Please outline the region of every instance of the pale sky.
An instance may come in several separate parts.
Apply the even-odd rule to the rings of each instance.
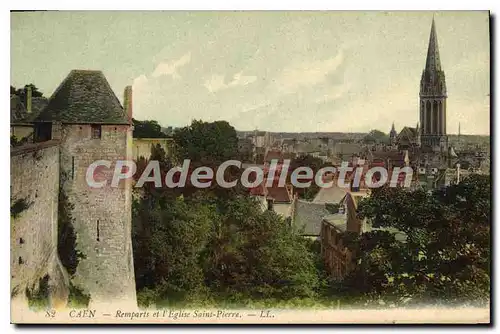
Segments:
[[[11,84],[17,87],[32,82],[48,97],[72,69],[87,69],[102,70],[120,100],[126,85],[133,85],[133,112],[136,119],[154,119],[164,126],[184,126],[196,118],[207,121],[226,120],[238,130],[256,129],[281,132],[366,132],[375,128],[388,133],[393,120],[398,131],[405,125],[415,126],[418,120],[418,98],[420,77],[424,67],[433,13],[435,18],[442,67],[445,72],[448,91],[447,110],[447,133],[456,133],[460,121],[462,134],[489,134],[490,57],[488,12],[203,12],[76,12],[59,12],[11,13]]]

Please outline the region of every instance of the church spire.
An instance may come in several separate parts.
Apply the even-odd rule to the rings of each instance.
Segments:
[[[391,145],[395,143],[397,135],[397,131],[396,133],[394,122],[393,121],[392,126],[389,134]]]
[[[441,65],[440,60],[438,43],[434,17],[433,17],[430,36],[429,41],[427,56],[425,70],[430,72],[434,72],[441,71]]]
[[[420,115],[421,137],[421,142],[423,146],[430,146],[436,151],[441,151],[447,147],[446,124],[446,105],[447,93],[445,75],[441,66],[435,20],[433,17],[431,27],[425,67],[422,73],[420,84]]]

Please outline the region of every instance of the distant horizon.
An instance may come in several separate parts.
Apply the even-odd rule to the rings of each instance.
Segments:
[[[261,129],[245,130],[238,129],[233,126],[236,132],[252,132],[259,131],[257,132],[277,133],[284,134],[282,133],[299,134],[308,134],[325,133],[332,134],[330,133],[349,134],[366,134],[373,130],[379,130],[386,134],[390,133],[378,128],[374,128],[368,131],[351,132],[335,131],[315,131],[317,132],[305,131],[298,132],[290,131],[269,131]],[[447,133],[447,136],[482,136],[489,137],[491,134],[482,134],[456,133]],[[163,128],[173,127],[171,129],[181,128],[185,126],[189,126],[189,124],[182,126],[173,126],[169,125],[165,126],[160,123],[157,123]],[[152,121],[152,119],[147,120],[145,119],[141,120],[134,117],[137,121]],[[399,131],[396,129],[397,132],[400,132],[404,125]],[[216,121],[225,121],[223,120],[213,120]],[[230,125],[232,124],[228,122]],[[200,120],[203,121],[205,120]]]

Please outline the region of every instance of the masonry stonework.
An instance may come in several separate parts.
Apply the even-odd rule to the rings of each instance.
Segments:
[[[57,233],[59,182],[59,141],[50,141],[42,143],[27,145],[12,150],[10,163],[11,173],[11,207],[16,201],[23,200],[28,206],[15,217],[11,217],[11,289],[19,298],[24,299],[26,289],[36,287],[40,279],[48,274],[50,278],[49,284],[54,287],[58,287],[59,298],[63,304],[68,295],[68,277],[59,260],[57,252]]]
[[[85,257],[80,260],[73,283],[91,295],[91,303],[124,302],[130,301],[135,302],[135,285],[133,265],[131,237],[131,184],[122,180],[117,188],[111,187],[115,161],[127,159],[130,125],[98,125],[101,129],[101,138],[92,138],[92,125],[86,124],[64,124],[62,130],[60,161],[62,186],[73,208],[74,226],[77,237],[76,247]],[[110,169],[103,168],[95,179],[104,178],[109,181],[103,188],[92,188],[87,184],[86,173],[90,164],[98,160],[108,160],[113,163]]]
[[[73,70],[60,84],[33,122],[34,128],[33,144],[11,149],[11,197],[25,199],[32,204],[12,221],[11,260],[13,287],[17,286],[19,291],[49,274],[52,281],[54,296],[67,301],[69,282],[84,294],[90,296],[90,307],[110,305],[136,306],[136,298],[131,233],[132,179],[122,180],[116,188],[111,185],[115,165],[118,160],[132,160],[131,88],[127,89],[127,108],[123,108],[101,71]],[[71,227],[76,238],[72,251],[76,251],[78,259],[71,268],[71,279],[57,256],[58,236],[58,213],[71,218]],[[104,178],[108,181],[106,186],[99,188],[89,186],[86,175],[88,167],[97,160],[106,160],[111,162],[110,168],[102,168],[95,174],[96,178]]]

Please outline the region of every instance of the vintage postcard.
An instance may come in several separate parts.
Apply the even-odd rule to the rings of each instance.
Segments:
[[[10,160],[10,233],[11,323],[82,324],[94,323],[147,324],[307,324],[490,323],[491,227],[490,114],[490,15],[489,11],[219,11],[12,11],[11,15]]]

